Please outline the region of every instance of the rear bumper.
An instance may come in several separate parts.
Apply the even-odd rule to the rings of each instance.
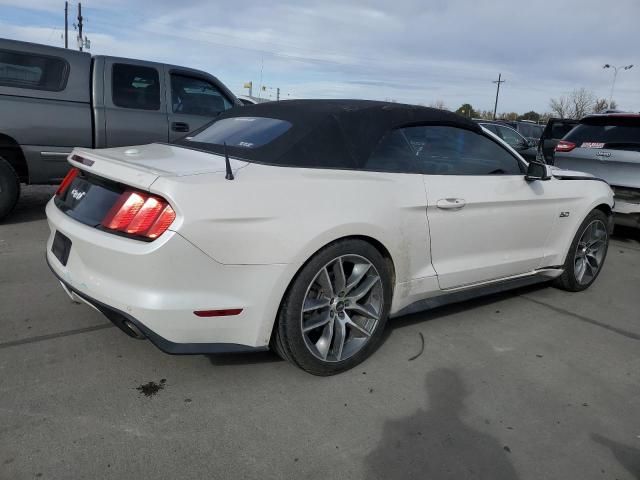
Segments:
[[[158,334],[130,315],[115,308],[105,304],[75,289],[60,278],[52,267],[47,257],[47,263],[53,274],[57,277],[64,289],[73,300],[79,299],[100,312],[117,327],[129,336],[138,339],[148,339],[163,352],[170,354],[208,354],[262,351],[267,350],[268,346],[258,347],[252,347],[245,345],[226,343],[178,343],[170,341]]]
[[[142,242],[110,234],[85,225],[72,219],[59,210],[51,200],[46,209],[51,232],[47,245],[47,261],[52,271],[67,290],[98,310],[124,331],[130,334],[129,322],[163,351],[170,353],[209,353],[267,348],[284,287],[285,265],[224,265],[216,262],[175,232],[168,231],[154,242]],[[50,250],[56,230],[68,237],[72,243],[67,263],[63,265]],[[217,317],[198,317],[193,311],[242,308],[240,315]]]

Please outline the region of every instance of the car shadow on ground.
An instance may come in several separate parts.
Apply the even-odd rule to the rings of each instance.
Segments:
[[[635,478],[640,478],[640,449],[623,444],[610,439],[598,434],[593,433],[590,438],[597,443],[606,447],[610,450],[615,459]]]
[[[616,226],[613,234],[611,238],[625,244],[627,246],[640,249],[640,229],[632,228],[630,227]]]
[[[46,218],[45,209],[46,205],[55,193],[57,186],[22,186],[21,192],[21,196],[15,208],[1,224],[8,225],[30,222],[41,220]]]
[[[428,321],[466,311],[471,311],[475,308],[495,303],[519,295],[549,287],[548,282],[534,285],[480,297],[460,302],[434,308],[395,318],[389,320],[385,329],[382,343],[386,342],[392,334],[393,330]],[[217,354],[205,355],[212,365],[219,366],[244,365],[258,364],[283,361],[275,352],[269,351],[259,352]]]
[[[365,459],[366,479],[406,478],[404,479],[494,479],[509,480],[519,478],[509,458],[511,450],[495,438],[468,425],[461,418],[465,408],[464,401],[470,394],[459,375],[453,369],[441,368],[430,372],[426,376],[426,387],[427,409],[419,409],[408,417],[385,422],[380,442]]]
[[[275,352],[269,351],[259,351],[261,352],[237,353],[217,354],[205,355],[213,366],[218,366],[249,365],[270,363],[283,361]]]
[[[432,308],[422,311],[394,318],[388,321],[387,328],[385,333],[387,337],[391,334],[393,330],[432,320],[467,311],[471,311],[475,308],[493,304],[504,300],[551,287],[549,282],[542,282],[536,284],[487,295],[481,296],[467,300]]]

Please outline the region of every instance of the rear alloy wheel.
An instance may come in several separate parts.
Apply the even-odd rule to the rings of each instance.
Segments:
[[[556,285],[566,290],[573,291],[580,291],[587,288],[593,283],[600,272],[604,263],[608,249],[609,239],[607,225],[609,220],[601,210],[593,210],[581,225],[573,241],[564,266],[565,271],[562,276],[557,279]]]
[[[369,356],[380,343],[390,304],[391,292],[387,262],[373,246],[361,240],[346,240],[328,246],[313,257],[303,268],[295,279],[286,296],[280,313],[273,343],[279,354],[307,371],[317,375],[331,375],[351,368]]]

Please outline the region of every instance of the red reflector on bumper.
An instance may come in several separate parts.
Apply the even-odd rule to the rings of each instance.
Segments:
[[[243,309],[237,308],[239,309],[226,309],[216,310],[194,311],[194,315],[201,317],[210,317],[229,316],[233,316],[237,315],[241,313]]]

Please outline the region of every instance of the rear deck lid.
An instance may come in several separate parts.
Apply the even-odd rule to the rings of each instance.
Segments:
[[[74,149],[69,158],[70,163],[91,174],[138,188],[148,190],[151,184],[160,176],[183,176],[210,173],[224,173],[226,169],[225,160],[223,156],[173,145],[155,143],[147,145],[94,150],[79,148]],[[234,170],[246,164],[242,161],[231,159],[231,165]]]

